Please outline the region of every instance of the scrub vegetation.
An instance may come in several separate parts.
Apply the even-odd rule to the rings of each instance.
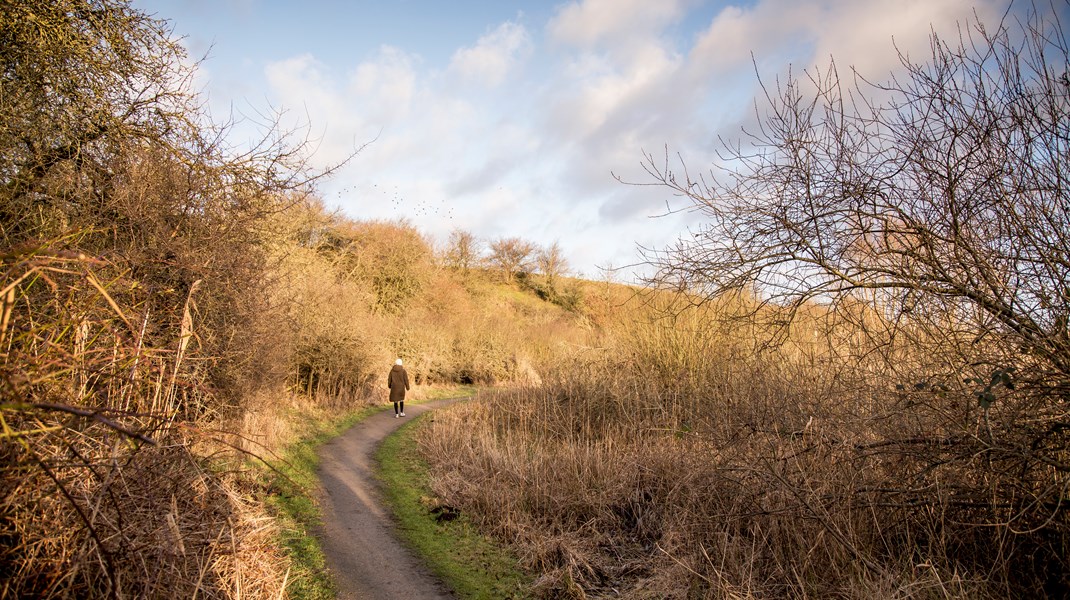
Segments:
[[[194,68],[164,23],[117,0],[13,0],[0,11],[0,568],[0,597],[276,597],[324,590],[314,549],[293,549],[316,509],[299,504],[311,485],[316,427],[386,402],[383,378],[394,357],[404,357],[417,401],[451,385],[479,385],[487,391],[406,432],[425,463],[429,495],[470,527],[509,545],[533,584],[516,595],[552,598],[1013,597],[1059,596],[1069,588],[1070,239],[1070,61],[1062,27],[1038,19],[990,32],[974,26],[953,43],[935,39],[929,61],[905,60],[902,80],[847,86],[831,68],[769,87],[757,135],[727,149],[719,169],[699,177],[680,163],[648,155],[649,184],[687,199],[699,222],[677,247],[647,253],[652,278],[644,288],[571,278],[559,244],[544,249],[521,238],[482,240],[461,229],[438,249],[409,223],[360,221],[332,214],[315,198],[316,183],[333,170],[310,168],[302,132],[268,126],[259,146],[235,152],[189,86]]]
[[[0,597],[277,597],[301,578],[284,551],[276,513],[289,495],[266,466],[318,423],[383,402],[382,366],[404,355],[417,385],[417,401],[439,384],[519,382],[537,377],[535,364],[586,326],[584,319],[509,285],[508,290],[482,267],[461,277],[419,233],[406,223],[356,222],[327,213],[314,198],[315,183],[332,171],[310,169],[302,133],[269,126],[259,145],[236,153],[226,142],[227,130],[212,123],[190,85],[194,68],[166,25],[119,0],[17,1],[0,10],[0,568]]]

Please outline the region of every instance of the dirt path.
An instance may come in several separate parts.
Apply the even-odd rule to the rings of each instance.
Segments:
[[[320,537],[329,567],[339,592],[338,599],[454,599],[450,591],[427,571],[397,540],[394,534],[395,525],[381,500],[378,482],[375,478],[374,452],[384,438],[408,420],[426,411],[441,407],[457,400],[441,400],[424,404],[406,406],[407,418],[395,418],[392,410],[371,416],[322,448],[319,477],[323,491],[321,496],[324,524]]]

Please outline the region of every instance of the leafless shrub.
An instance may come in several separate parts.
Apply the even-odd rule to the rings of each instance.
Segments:
[[[505,281],[511,283],[516,275],[531,268],[531,262],[536,249],[535,245],[523,239],[513,237],[511,238],[500,238],[490,243],[490,254],[488,258],[490,264],[500,270]]]
[[[202,366],[189,345],[195,334],[188,311],[170,344],[162,347],[146,345],[149,319],[133,320],[123,291],[135,286],[109,263],[74,253],[31,249],[4,256],[2,351],[0,398],[4,470],[0,482],[0,521],[5,542],[0,567],[6,574],[3,597],[55,597],[71,595],[102,597],[164,597],[172,594],[229,597],[239,585],[254,596],[271,596],[281,588],[282,560],[270,544],[272,529],[267,522],[253,523],[258,509],[242,501],[241,481],[216,475],[208,461],[192,451],[199,429],[182,425],[212,409],[212,394],[197,387]]]
[[[565,275],[568,271],[568,262],[564,255],[559,243],[556,241],[549,246],[538,251],[535,261],[539,271],[547,280],[547,284],[551,291],[555,289],[557,279]]]
[[[250,374],[269,354],[253,337],[264,335],[262,320],[276,314],[267,302],[265,223],[320,175],[306,164],[306,146],[278,127],[270,128],[259,145],[237,153],[226,142],[227,128],[210,124],[189,85],[193,72],[167,26],[122,2],[96,0],[53,2],[26,0],[5,4],[0,24],[0,224],[0,440],[0,524],[3,595],[51,597],[276,596],[284,585],[285,564],[266,543],[272,532],[256,506],[245,503],[240,479],[221,472],[225,454],[238,446],[235,431],[247,391],[279,381],[277,375]]]
[[[1070,222],[1065,159],[1070,128],[1070,57],[1060,23],[1038,17],[1015,28],[1009,26],[990,31],[977,24],[956,46],[933,36],[931,61],[919,64],[902,57],[906,76],[881,85],[862,82],[847,90],[834,67],[801,79],[791,78],[768,93],[768,111],[749,140],[752,151],[729,147],[723,171],[696,178],[648,155],[648,171],[657,183],[686,197],[707,221],[695,235],[667,251],[651,253],[652,262],[661,269],[656,281],[707,296],[754,288],[765,301],[796,309],[814,301],[831,305],[867,303],[875,318],[859,325],[879,336],[908,336],[916,347],[925,343],[946,362],[942,376],[951,378],[975,364],[1017,369],[1017,381],[1054,399],[1064,399],[1067,368],[1067,238]],[[987,393],[980,398],[987,407],[994,398]]]
[[[459,271],[463,276],[467,276],[473,268],[478,267],[482,259],[480,242],[471,232],[460,229],[454,229],[450,234],[446,249],[443,256],[444,262],[449,268]]]

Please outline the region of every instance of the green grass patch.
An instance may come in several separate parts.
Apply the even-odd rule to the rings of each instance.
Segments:
[[[478,386],[474,385],[458,385],[439,387],[432,387],[423,393],[420,400],[414,403],[428,402],[441,399],[456,398],[466,398],[474,396],[479,390]]]
[[[438,501],[430,490],[428,466],[418,453],[414,437],[422,420],[423,415],[408,423],[384,441],[376,456],[387,502],[397,518],[403,541],[421,556],[430,569],[450,586],[459,597],[469,599],[521,599],[530,597],[528,592],[532,587],[531,579],[522,573],[515,557],[506,549],[480,534],[463,514],[454,520],[440,521],[431,511]]]

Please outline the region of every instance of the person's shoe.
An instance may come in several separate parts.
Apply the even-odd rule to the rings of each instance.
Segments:
[[[404,414],[406,413],[402,412],[401,411],[400,416],[404,417],[406,415]]]
[[[398,418],[399,416],[399,414],[397,413],[395,413],[395,418]]]

